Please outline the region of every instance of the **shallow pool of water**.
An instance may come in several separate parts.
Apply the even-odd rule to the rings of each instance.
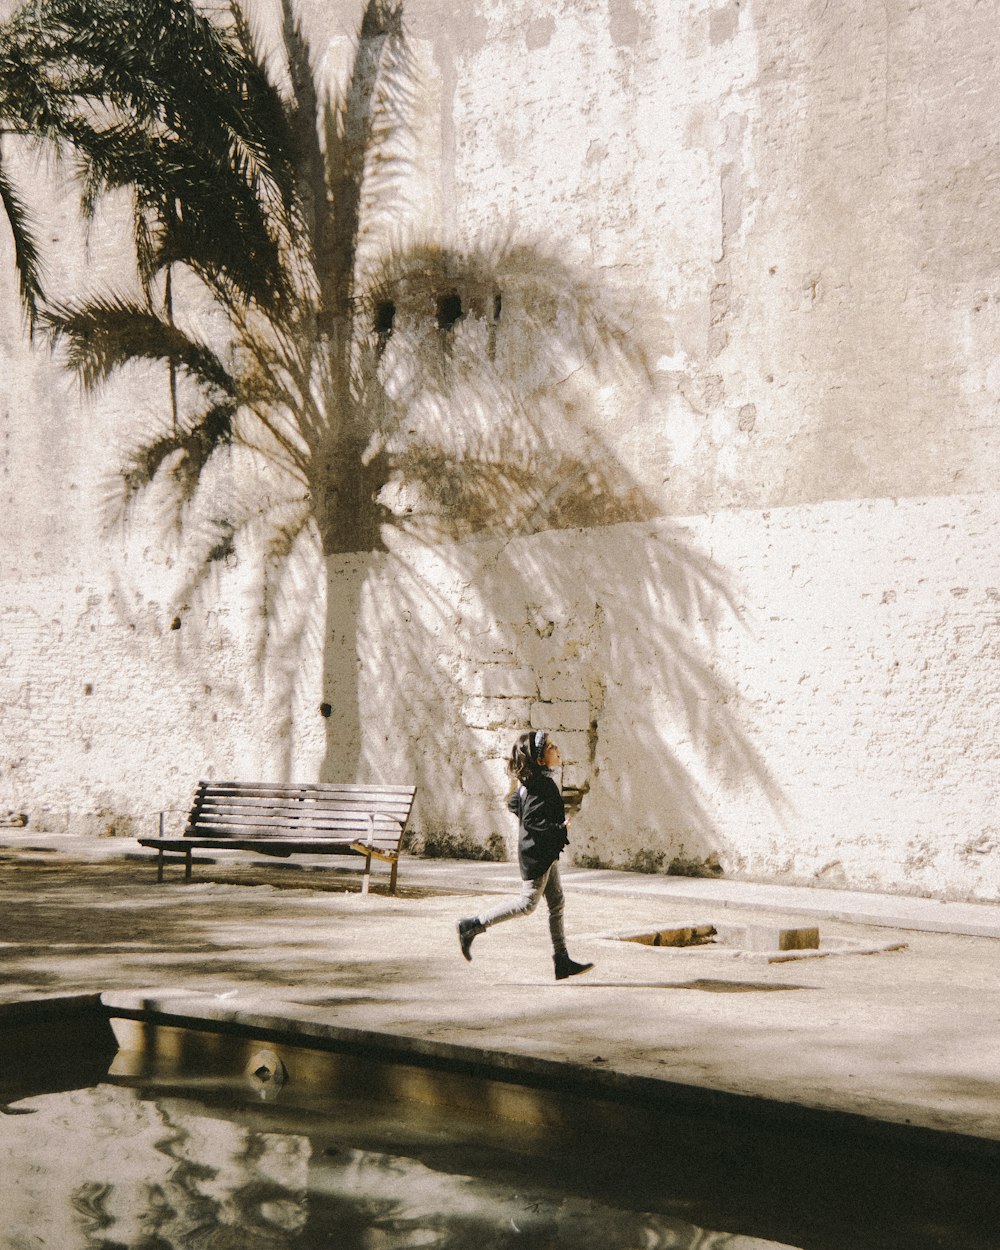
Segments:
[[[57,1042],[59,1025],[46,1026],[44,1043],[6,1046],[6,1113],[0,1120],[0,1186],[4,1248],[51,1246],[64,1250],[258,1250],[393,1250],[397,1248],[663,1250],[996,1250],[1000,1245],[996,1161],[969,1153],[864,1139],[831,1118],[827,1133],[780,1123],[736,1123],[717,1106],[705,1112],[483,1078],[473,1070],[374,1061],[366,1054],[296,1046],[287,1040],[140,1022],[118,1023],[122,1049],[90,1047],[78,1025]]]

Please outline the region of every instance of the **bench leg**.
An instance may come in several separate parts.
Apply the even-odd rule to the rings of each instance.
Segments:
[[[369,892],[371,863],[371,855],[366,855],[361,890],[362,895],[367,895]]]
[[[185,853],[185,871],[184,878],[185,882],[190,882],[192,878],[192,852],[189,848]]]
[[[163,880],[164,860],[164,855],[162,850],[158,851],[157,868],[157,882],[161,884]]]
[[[391,865],[389,888],[389,892],[391,895],[395,895],[396,891],[398,860],[393,858]]]

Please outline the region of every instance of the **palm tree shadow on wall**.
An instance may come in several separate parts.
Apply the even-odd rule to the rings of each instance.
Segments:
[[[331,716],[324,776],[412,776],[432,798],[418,818],[418,845],[431,852],[504,855],[501,760],[514,734],[531,722],[561,733],[571,781],[590,790],[573,839],[577,860],[652,870],[718,872],[716,825],[706,788],[759,786],[780,812],[781,799],[750,740],[736,693],[709,661],[720,630],[737,626],[724,575],[661,510],[600,435],[599,398],[610,390],[640,406],[652,387],[638,304],[537,245],[504,240],[466,253],[429,247],[388,258],[374,291],[377,308],[392,306],[392,329],[372,345],[362,367],[364,405],[374,432],[370,446],[379,458],[382,551],[330,563],[328,638],[325,674]],[[441,325],[442,291],[459,319]],[[481,822],[484,801],[499,814],[489,831]],[[689,766],[692,746],[703,767],[704,783]]]
[[[721,574],[657,516],[663,511],[602,437],[609,394],[639,412],[651,388],[638,296],[623,296],[545,245],[512,234],[462,248],[413,239],[405,190],[416,167],[412,112],[421,85],[397,0],[367,0],[344,86],[331,96],[318,80],[313,50],[285,0],[282,33],[289,91],[277,91],[237,4],[221,24],[163,0],[122,8],[123,0],[102,0],[115,39],[104,49],[91,27],[74,37],[81,10],[70,0],[26,8],[4,31],[2,115],[23,134],[55,137],[80,160],[86,212],[108,191],[131,189],[141,299],[108,293],[42,306],[37,316],[86,385],[97,386],[137,359],[161,363],[169,377],[170,412],[157,427],[140,431],[107,491],[107,517],[125,531],[153,533],[174,561],[171,614],[194,664],[205,643],[197,624],[236,564],[256,569],[255,592],[263,605],[255,651],[266,718],[287,745],[277,769],[297,771],[296,735],[303,718],[328,713],[321,777],[419,781],[426,845],[475,820],[479,765],[532,703],[573,705],[574,759],[584,783],[608,774],[609,690],[643,677],[613,738],[633,766],[627,808],[638,855],[663,826],[665,801],[677,842],[696,860],[712,850],[712,817],[675,738],[691,739],[714,775],[774,792],[721,679],[706,660],[728,599]],[[476,672],[523,668],[528,653],[540,684],[517,698],[476,700]],[[141,90],[96,85],[86,59],[120,60],[123,45]],[[624,558],[609,536],[627,540],[639,522],[653,526],[643,558]],[[442,762],[467,776],[456,796],[439,793]],[[194,333],[207,311],[226,328],[207,341]],[[545,537],[569,528],[579,532],[575,550]],[[63,88],[53,100],[40,89],[57,69]],[[307,683],[322,671],[323,698]],[[407,242],[379,249],[389,235]]]
[[[532,714],[524,699],[475,699],[481,664],[502,676],[505,667],[558,674],[559,698],[546,700],[539,684],[533,710],[544,722],[548,708],[571,704],[576,726],[569,736],[573,780],[596,787],[605,752],[602,730],[607,693],[644,678],[612,734],[627,831],[616,829],[617,862],[650,869],[711,870],[717,842],[711,808],[676,742],[693,743],[716,783],[759,786],[780,812],[782,799],[745,731],[736,694],[705,658],[733,605],[721,570],[696,550],[602,437],[601,397],[609,393],[640,411],[652,398],[651,364],[643,328],[649,320],[642,298],[613,288],[548,247],[511,233],[464,249],[417,242],[381,255],[368,271],[347,340],[355,346],[350,402],[359,463],[352,512],[366,541],[344,562],[330,546],[323,705],[330,713],[322,777],[416,778],[429,799],[418,814],[425,849],[482,853],[481,808],[496,767],[476,777],[485,756],[496,758]],[[589,841],[577,853],[591,862],[609,862],[598,828],[612,813],[606,794],[589,820]],[[639,555],[629,551],[636,523],[654,523]],[[559,530],[585,531],[568,544],[529,540]],[[447,798],[441,792],[442,763],[460,792]],[[391,178],[379,187],[383,213],[395,189]]]

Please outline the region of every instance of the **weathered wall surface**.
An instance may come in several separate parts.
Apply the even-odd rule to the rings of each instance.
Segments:
[[[492,324],[473,270],[457,278],[468,313],[442,354],[426,312],[400,295],[395,339],[378,364],[385,428],[373,427],[395,474],[382,492],[385,550],[327,559],[296,550],[278,595],[261,592],[261,551],[246,543],[200,581],[150,514],[123,545],[103,528],[109,486],[130,428],[163,419],[168,393],[152,370],[86,404],[53,360],[27,348],[18,321],[6,238],[0,239],[0,507],[0,810],[28,811],[33,824],[123,831],[161,806],[181,806],[198,775],[367,776],[420,783],[415,843],[433,849],[510,850],[500,757],[522,725],[558,730],[573,780],[591,786],[574,832],[574,853],[584,861],[996,898],[997,672],[1000,422],[997,155],[992,107],[1000,64],[987,5],[933,1],[827,5],[607,0],[449,4],[416,0],[406,10],[419,76],[403,193],[369,223],[359,260],[408,237],[462,251],[521,246]],[[125,275],[113,225],[99,220],[85,248],[57,173],[44,175],[44,236],[66,287]],[[361,3],[301,10],[329,81],[342,77]],[[267,477],[240,466],[215,492],[220,514],[232,489],[267,494]],[[591,323],[627,337],[636,354],[624,361],[587,333]],[[503,464],[481,458],[496,426],[506,439]]]
[[[339,562],[331,571],[334,596],[359,605],[357,639],[345,621],[330,673],[346,672],[357,648],[364,724],[363,773],[415,776],[423,790],[416,825],[431,848],[510,844],[515,832],[503,808],[503,761],[514,735],[526,724],[558,734],[569,783],[590,786],[571,836],[576,860],[637,868],[771,877],[779,880],[995,898],[1000,829],[991,811],[999,714],[1000,596],[991,550],[1000,536],[1000,516],[989,496],[899,501],[849,501],[607,527],[429,549],[403,540],[370,562]]]
[[[514,829],[503,807],[503,757],[524,725],[556,732],[567,762],[566,782],[590,787],[572,833],[576,861],[664,871],[702,872],[995,899],[1000,830],[993,808],[1000,713],[1000,596],[995,561],[1000,519],[991,495],[893,501],[849,501],[547,533],[507,542],[489,539],[429,546],[401,535],[388,552],[330,560],[331,629],[325,658],[306,655],[294,749],[269,704],[240,615],[240,588],[234,575],[204,633],[193,641],[152,612],[132,630],[116,587],[52,578],[8,584],[0,656],[4,718],[4,807],[29,812],[33,826],[121,834],[154,827],[157,809],[182,807],[198,775],[318,775],[414,779],[420,786],[414,845],[437,852],[510,854]],[[320,713],[318,690],[334,711],[328,720]]]
[[[30,828],[111,836],[156,833],[159,810],[166,810],[172,827],[178,822],[200,776],[271,774],[281,764],[260,734],[264,696],[239,624],[233,629],[234,606],[219,605],[193,640],[152,608],[128,612],[116,585],[82,568],[72,575],[5,579],[0,618],[0,705],[3,721],[1,817],[28,815]]]
[[[592,4],[483,6],[470,25],[450,114],[456,148],[455,196],[448,227],[473,234],[508,216],[552,234],[636,293],[636,328],[653,327],[658,345],[658,399],[639,422],[620,420],[614,445],[673,512],[688,513],[728,506],[771,506],[819,499],[993,490],[999,455],[994,352],[999,310],[991,277],[1000,258],[1000,201],[991,189],[999,164],[989,100],[1000,84],[992,16],[976,3],[847,1],[821,10],[795,3],[655,4],[636,0]]]

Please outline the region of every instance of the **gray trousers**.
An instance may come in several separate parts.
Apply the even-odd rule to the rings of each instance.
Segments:
[[[477,917],[478,923],[486,928],[503,921],[531,914],[544,895],[548,908],[548,920],[554,954],[565,953],[567,949],[564,928],[564,897],[559,876],[558,863],[554,862],[542,876],[533,880],[523,880],[521,894],[514,900],[500,904],[492,910]]]

